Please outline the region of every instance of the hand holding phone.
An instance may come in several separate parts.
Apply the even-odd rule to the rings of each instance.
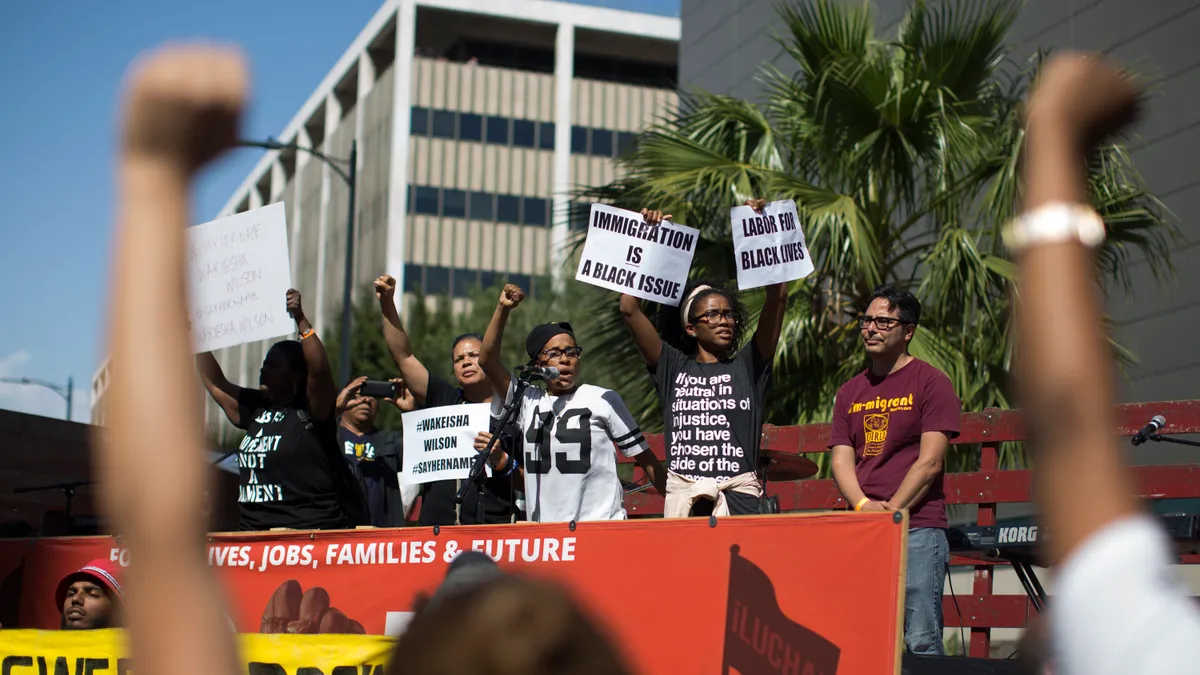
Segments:
[[[396,395],[396,385],[392,382],[385,381],[367,380],[360,386],[359,393],[360,396],[377,398],[394,398]]]

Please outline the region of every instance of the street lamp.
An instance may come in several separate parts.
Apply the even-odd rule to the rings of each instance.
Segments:
[[[349,159],[343,159],[331,157],[313,149],[299,146],[294,142],[285,144],[273,138],[269,138],[265,141],[240,141],[238,145],[279,151],[286,150],[304,152],[321,160],[348,185],[348,211],[346,231],[347,236],[344,281],[340,354],[340,372],[341,386],[350,382],[350,347],[351,337],[354,242],[354,226],[357,168],[357,150],[356,139],[351,140]]]
[[[70,420],[72,407],[73,391],[73,377],[69,377],[67,383],[66,387],[53,383],[36,379],[23,377],[19,378],[6,378],[0,378],[0,382],[4,383],[31,386],[38,386],[53,391],[65,399],[66,403],[66,415],[65,419]]]

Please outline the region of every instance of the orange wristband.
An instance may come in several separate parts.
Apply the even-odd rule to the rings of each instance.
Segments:
[[[305,339],[315,334],[315,330],[311,328],[302,333],[300,336],[301,340]]]
[[[869,497],[864,497],[856,503],[854,507],[854,511],[860,511],[864,505],[870,501]]]

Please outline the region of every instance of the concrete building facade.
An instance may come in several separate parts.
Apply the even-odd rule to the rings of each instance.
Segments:
[[[380,273],[393,274],[408,296],[418,287],[429,296],[450,294],[460,308],[470,290],[507,278],[536,293],[539,282],[560,272],[570,231],[569,200],[575,187],[609,182],[614,176],[614,158],[648,125],[676,107],[678,19],[550,0],[387,0],[276,139],[340,158],[348,157],[352,140],[357,140],[358,168],[353,287],[356,301]],[[292,278],[319,333],[335,328],[343,299],[348,185],[325,164],[305,153],[285,149],[266,153],[219,212],[221,217],[279,201],[286,205]],[[232,382],[254,383],[269,342],[221,350],[216,356]],[[103,420],[102,395],[107,383],[107,363],[93,379],[93,421]],[[210,428],[228,430],[215,406],[209,404]]]

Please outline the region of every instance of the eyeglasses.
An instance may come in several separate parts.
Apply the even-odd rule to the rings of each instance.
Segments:
[[[561,349],[555,348],[541,352],[545,358],[550,361],[559,361],[565,356],[573,358],[580,358],[584,348],[577,346]]]
[[[865,329],[873,324],[878,330],[886,332],[889,331],[898,324],[905,324],[909,323],[900,319],[891,317],[883,317],[861,316],[858,321],[860,329]]]
[[[711,325],[718,324],[718,320],[722,320],[730,324],[736,323],[736,313],[732,310],[710,310],[692,318],[690,323],[694,323],[701,320],[705,323]]]

